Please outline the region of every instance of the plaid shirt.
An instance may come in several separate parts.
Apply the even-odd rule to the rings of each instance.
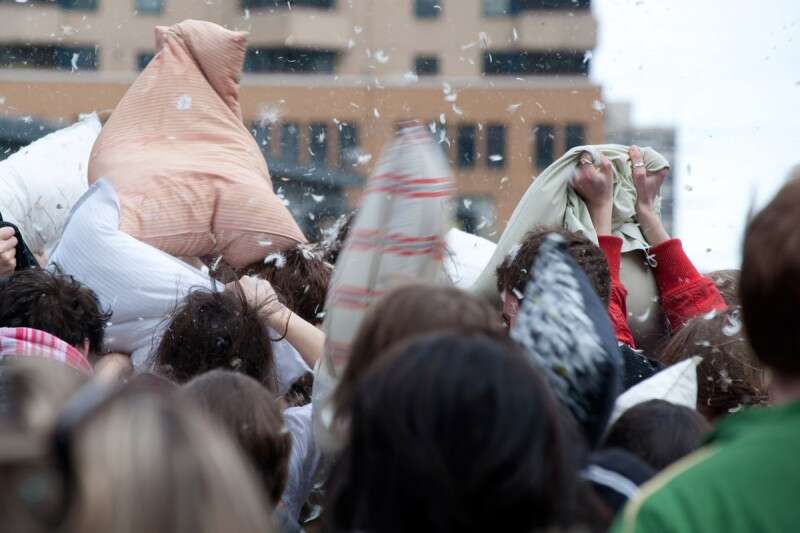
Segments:
[[[34,356],[59,361],[76,370],[86,375],[93,375],[93,370],[87,358],[77,349],[55,336],[45,332],[30,328],[18,327],[16,328],[0,328],[0,360],[8,358]]]

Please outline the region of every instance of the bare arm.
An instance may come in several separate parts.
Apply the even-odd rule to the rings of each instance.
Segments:
[[[249,304],[259,310],[259,315],[265,324],[283,336],[299,353],[309,367],[313,368],[323,353],[325,338],[324,333],[279,302],[274,290],[268,281],[249,276],[243,276],[238,283]],[[225,286],[229,288],[233,287],[236,283]]]

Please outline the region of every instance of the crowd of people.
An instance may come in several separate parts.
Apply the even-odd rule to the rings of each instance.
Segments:
[[[498,246],[483,242],[480,255],[453,244],[448,209],[453,187],[443,156],[423,126],[406,123],[378,162],[356,211],[343,217],[317,242],[307,243],[273,193],[263,158],[256,162],[224,75],[192,60],[186,82],[221,96],[192,118],[237,131],[230,145],[204,159],[204,141],[188,135],[192,148],[184,154],[171,132],[148,131],[147,112],[134,113],[142,98],[135,83],[94,140],[85,191],[47,243],[20,261],[27,233],[24,220],[0,233],[0,530],[19,532],[280,532],[315,531],[388,533],[414,531],[787,532],[796,528],[798,513],[791,501],[800,488],[795,446],[800,444],[800,339],[792,326],[794,304],[800,300],[800,180],[792,179],[746,227],[741,270],[700,274],[659,216],[659,193],[670,169],[656,153],[636,147],[578,146],[555,164],[565,169],[563,224],[540,226],[515,213]],[[160,51],[142,75],[157,101],[159,81],[171,67],[211,46],[217,58],[242,37],[210,24],[190,21],[159,31]],[[634,257],[653,278],[659,313],[642,317],[628,310],[629,293],[652,290],[627,280],[622,264]],[[651,320],[663,331],[658,343],[639,342],[636,323]],[[457,274],[470,263],[494,282],[487,290]],[[128,181],[126,157],[160,158],[136,169],[138,184]],[[136,135],[147,136],[148,154],[130,148]],[[587,215],[582,230],[569,222],[571,210]],[[148,183],[158,188],[149,196],[136,191]],[[226,166],[238,179],[225,181]]]

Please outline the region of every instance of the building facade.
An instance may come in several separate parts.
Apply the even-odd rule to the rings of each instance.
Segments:
[[[241,92],[244,117],[274,170],[285,169],[275,183],[298,206],[297,217],[318,216],[309,210],[315,203],[334,214],[357,197],[359,180],[352,177],[367,174],[399,123],[410,118],[425,121],[445,152],[457,177],[459,193],[458,218],[466,229],[489,236],[500,230],[534,176],[570,146],[603,141],[604,129],[600,90],[588,78],[591,54],[596,42],[596,23],[589,0],[217,0],[213,2],[189,0],[0,0],[0,117],[39,121],[51,125],[71,122],[81,112],[114,107],[132,81],[154,55],[153,28],[191,18],[208,20],[250,33]],[[348,191],[348,201],[336,197],[339,191]]]

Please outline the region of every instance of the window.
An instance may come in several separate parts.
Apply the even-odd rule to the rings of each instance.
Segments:
[[[281,158],[286,162],[293,163],[297,163],[299,159],[299,129],[297,123],[284,123],[281,128]]]
[[[506,146],[506,129],[504,125],[495,124],[491,124],[487,126],[487,167],[495,169],[503,168],[505,166]]]
[[[511,0],[483,0],[483,15],[489,17],[510,15],[513,13]]]
[[[442,0],[415,0],[415,16],[418,18],[434,18],[440,16],[443,7],[441,6]]]
[[[97,56],[97,48],[93,46],[69,46],[45,44],[41,45],[27,44],[23,45],[0,45],[0,67],[9,68],[33,68],[67,70],[96,70],[98,65]]]
[[[548,52],[514,51],[505,52],[501,51],[490,51],[484,53],[483,62],[483,73],[491,75],[577,74],[588,75],[590,62],[585,57],[585,53],[581,51],[556,51]]]
[[[339,130],[339,164],[341,167],[350,166],[355,166],[358,162],[358,145],[359,143],[357,125],[348,123],[341,123],[338,128]]]
[[[139,71],[144,70],[147,66],[154,56],[154,52],[141,52],[137,54],[137,67]]]
[[[591,0],[511,0],[511,6],[512,12],[516,13],[527,10],[558,9],[586,9],[590,8]]]
[[[429,75],[437,75],[439,72],[439,59],[435,56],[417,56],[415,59],[415,73],[420,76]]]
[[[97,10],[97,0],[58,0],[58,4],[61,8],[65,9],[84,10]]]
[[[251,127],[251,132],[262,153],[267,154],[270,152],[271,144],[271,125],[260,121],[255,121]]]
[[[535,145],[535,154],[536,166],[539,170],[543,170],[554,162],[554,127],[551,125],[540,125],[534,129]]]
[[[474,167],[476,156],[475,146],[476,140],[476,125],[463,125],[459,126],[457,136],[457,165],[462,168],[469,168]]]
[[[242,8],[252,9],[263,8],[282,8],[307,7],[327,9],[331,9],[335,7],[335,0],[241,0],[241,4]]]
[[[311,162],[318,166],[325,166],[327,157],[327,125],[323,123],[314,123],[309,126],[309,151]]]
[[[149,14],[160,14],[163,9],[163,0],[136,0],[135,4],[135,8],[138,13]]]
[[[244,65],[245,72],[303,73],[333,73],[337,57],[335,51],[291,48],[248,48]]]
[[[565,129],[565,148],[568,150],[576,146],[580,146],[586,144],[585,129],[582,124],[568,124]]]

